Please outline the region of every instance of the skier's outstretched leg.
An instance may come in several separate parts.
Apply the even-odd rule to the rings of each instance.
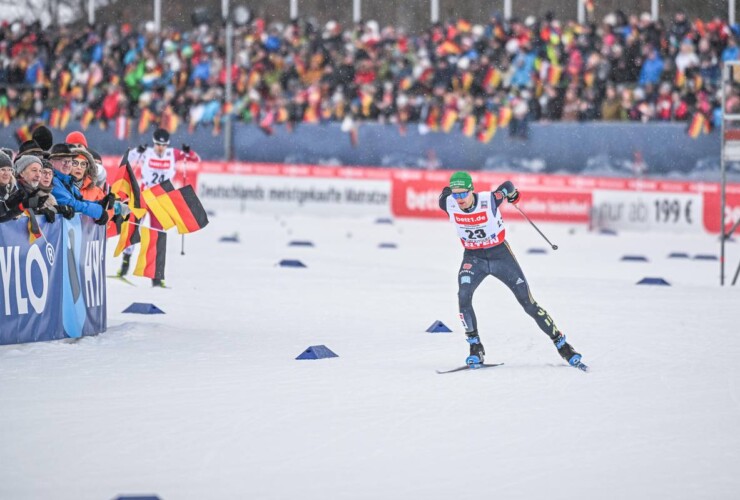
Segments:
[[[508,244],[505,243],[496,249],[501,249],[492,264],[491,273],[506,285],[514,294],[516,298],[527,314],[533,318],[539,327],[554,343],[559,353],[568,363],[573,364],[580,361],[581,357],[566,341],[565,335],[562,334],[546,310],[537,303],[532,296],[526,279]]]

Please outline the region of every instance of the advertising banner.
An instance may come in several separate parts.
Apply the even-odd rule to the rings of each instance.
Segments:
[[[597,190],[593,191],[593,225],[598,228],[618,230],[656,231],[677,232],[700,232],[704,231],[702,215],[704,211],[704,197],[699,193],[619,191]]]
[[[339,178],[221,174],[201,174],[198,178],[198,195],[205,207],[209,209],[227,209],[243,211],[316,214],[320,215],[389,216],[390,180],[363,180]]]
[[[206,209],[245,211],[275,211],[324,215],[390,216],[420,218],[444,218],[445,214],[438,207],[438,195],[447,182],[452,171],[391,168],[206,161],[187,165],[187,182],[195,184]],[[590,224],[594,227],[625,230],[685,232],[704,231],[718,233],[720,224],[720,189],[718,183],[635,178],[472,171],[476,191],[494,190],[506,180],[511,180],[523,194],[519,206],[535,221]],[[740,218],[740,184],[727,184],[726,230]],[[523,220],[520,214],[505,203],[501,209],[508,221]],[[109,167],[113,166],[113,159],[106,159]]]
[[[2,316],[0,323],[0,344],[11,344],[65,338],[62,322],[61,296],[62,284],[62,266],[57,254],[62,247],[62,224],[49,224],[39,217],[39,226],[45,237],[29,244],[28,217],[22,217],[18,220],[10,221],[0,224],[0,280],[2,284],[2,293],[0,297],[0,312]]]
[[[32,243],[29,242],[28,217],[0,224],[0,316],[0,344],[9,344],[51,340],[95,334],[106,330],[105,264],[105,230],[86,217],[77,216],[70,221],[60,219],[48,224],[42,216],[37,219],[43,235]]]

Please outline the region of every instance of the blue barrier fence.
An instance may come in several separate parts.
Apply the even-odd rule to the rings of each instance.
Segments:
[[[0,345],[80,337],[104,332],[107,327],[106,303],[105,258],[106,235],[104,227],[95,225],[89,218],[77,216],[72,219],[47,223],[40,217],[39,224],[44,236],[29,244],[28,221],[26,217],[0,224],[0,314]]]
[[[593,175],[633,176],[637,174],[703,180],[718,180],[720,140],[718,131],[692,140],[686,133],[686,125],[677,123],[622,123],[590,122],[586,123],[536,123],[529,125],[528,139],[513,138],[506,129],[501,129],[487,145],[465,136],[456,128],[449,133],[435,132],[422,134],[416,125],[409,126],[403,135],[396,125],[362,124],[359,128],[359,141],[356,147],[351,144],[348,133],[343,132],[335,122],[322,125],[297,125],[291,133],[285,126],[276,126],[274,135],[266,136],[257,126],[239,123],[234,125],[234,156],[236,160],[258,162],[376,166],[459,169],[547,173],[581,173]],[[214,136],[211,128],[199,128],[191,135],[182,127],[173,137],[173,146],[188,143],[206,160],[221,160],[224,155],[223,135]],[[151,142],[152,127],[143,136],[135,132],[127,141],[117,140],[110,129],[105,131],[93,124],[85,133],[91,146],[102,154],[120,156],[127,147]],[[12,126],[0,130],[0,145],[18,147],[12,133],[17,129]],[[65,131],[54,131],[54,139],[60,143],[69,131],[81,129],[78,123],[71,123]],[[740,165],[730,165],[730,175],[740,180]]]

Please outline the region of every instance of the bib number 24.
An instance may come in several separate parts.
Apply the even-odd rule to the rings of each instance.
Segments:
[[[164,173],[160,174],[159,174],[155,172],[153,173],[152,174],[152,180],[151,185],[156,185],[161,183],[168,179],[166,179],[166,175]]]

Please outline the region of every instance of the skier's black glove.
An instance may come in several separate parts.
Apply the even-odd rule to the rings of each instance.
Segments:
[[[64,217],[64,218],[69,220],[73,218],[75,214],[75,213],[74,209],[70,206],[66,205],[56,205],[57,213],[58,213]]]
[[[450,187],[449,186],[445,186],[439,196],[439,201],[438,199],[440,209],[447,211],[446,210],[447,198],[451,195],[452,191]]]
[[[182,149],[183,153],[188,154],[190,154],[191,150],[190,146],[188,144],[184,143],[182,145]]]
[[[147,147],[146,145],[139,145],[136,150],[139,154],[143,154],[146,151]]]
[[[507,201],[508,199],[509,203],[516,204],[519,202],[520,198],[520,194],[518,190],[514,190],[513,192],[508,194],[507,197]]]

